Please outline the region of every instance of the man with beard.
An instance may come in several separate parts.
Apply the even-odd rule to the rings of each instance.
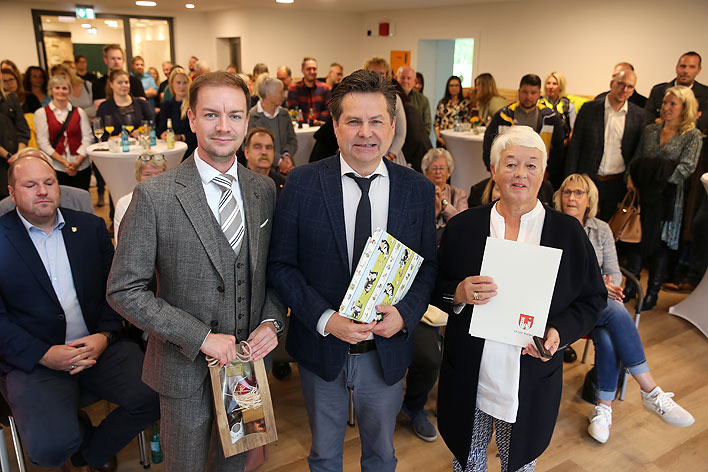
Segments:
[[[204,471],[209,461],[209,470],[244,470],[246,453],[225,458],[213,426],[212,392],[205,355],[215,358],[222,367],[236,358],[238,342],[247,340],[252,348],[252,360],[261,359],[277,346],[277,335],[282,329],[285,311],[274,292],[266,287],[265,268],[276,196],[273,181],[236,163],[235,154],[242,142],[248,126],[248,89],[241,77],[225,72],[213,72],[199,76],[190,87],[189,121],[199,143],[195,152],[177,168],[139,183],[122,224],[121,240],[110,277],[108,291],[109,303],[127,319],[149,334],[143,380],[160,394],[166,471]],[[157,274],[158,290],[156,295],[147,289],[153,274]]]
[[[288,91],[288,108],[293,109],[298,106],[307,120],[311,109],[314,114],[314,125],[322,125],[329,114],[328,106],[331,98],[331,89],[323,82],[317,81],[317,72],[318,68],[317,61],[311,57],[304,57],[302,64],[302,68],[303,80],[294,84],[291,84]]]
[[[546,177],[557,189],[563,179],[564,161],[564,130],[562,122],[557,112],[538,101],[541,95],[541,78],[534,74],[527,74],[521,78],[517,101],[503,108],[495,114],[485,132],[483,143],[483,159],[485,166],[489,169],[491,147],[495,137],[510,127],[516,125],[522,125],[529,126],[540,135],[546,146],[548,155],[547,173]]]

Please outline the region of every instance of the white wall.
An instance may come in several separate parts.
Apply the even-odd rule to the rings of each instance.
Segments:
[[[617,62],[625,60],[634,64],[638,75],[637,89],[646,96],[653,84],[673,78],[675,65],[680,53],[696,49],[708,62],[708,36],[705,32],[708,16],[708,2],[701,0],[678,0],[671,2],[652,0],[636,1],[596,0],[584,2],[570,1],[552,3],[528,0],[524,2],[509,2],[368,13],[363,17],[366,25],[387,21],[395,24],[396,37],[359,38],[362,56],[377,54],[387,57],[389,50],[412,50],[412,64],[418,63],[418,39],[448,39],[474,36],[478,42],[479,62],[475,73],[490,72],[495,76],[499,87],[515,89],[524,73],[535,73],[543,77],[553,69],[565,73],[570,93],[593,94],[607,89],[612,66]],[[703,72],[702,82],[708,82],[708,72]]]

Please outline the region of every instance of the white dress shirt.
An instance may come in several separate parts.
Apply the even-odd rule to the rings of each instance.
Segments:
[[[518,396],[520,372],[520,362],[521,348],[517,346],[486,340],[484,346],[480,366],[476,404],[477,408],[494,417],[509,423],[515,423],[518,409]],[[517,242],[539,245],[546,211],[538,200],[536,205],[532,211],[522,215]],[[497,211],[497,202],[491,211],[490,220],[490,238],[505,239],[505,220]]]
[[[82,139],[81,144],[77,150],[77,155],[71,156],[68,142],[65,143],[63,157],[69,162],[73,162],[78,159],[78,155],[87,156],[87,149],[86,149],[93,141],[93,135],[87,114],[82,108],[76,108],[79,114]],[[50,156],[56,152],[50,140],[47,117],[45,109],[43,107],[36,110],[34,114],[37,144],[39,148]],[[62,110],[56,107],[52,100],[49,105],[58,122],[63,124],[73,106],[71,103],[67,103],[67,108]],[[67,172],[65,166],[52,158],[51,163],[55,170],[63,172]],[[85,170],[90,164],[90,159],[86,157],[77,170]],[[66,139],[66,133],[63,139]]]
[[[359,177],[363,177],[353,170],[340,154],[341,176],[343,199],[343,205],[348,258],[350,269],[359,261],[352,261],[353,255],[356,214],[362,192],[355,180],[345,175],[351,172]],[[371,223],[372,233],[377,227],[387,231],[390,182],[388,171],[382,159],[372,174],[379,175],[370,183],[369,196],[371,204]],[[325,330],[327,322],[336,311],[329,309],[323,313],[318,322],[317,331],[323,336],[329,335]],[[372,333],[367,339],[373,339]]]
[[[623,173],[626,169],[623,157],[621,144],[625,127],[626,115],[628,111],[628,104],[627,100],[617,112],[612,107],[606,95],[604,102],[604,121],[605,125],[604,134],[604,147],[603,154],[600,165],[598,169],[598,175],[607,176]]]
[[[57,210],[56,218],[52,230],[48,233],[32,224],[22,216],[18,209],[18,215],[24,226],[41,259],[55,293],[62,308],[66,323],[65,340],[67,344],[75,340],[90,335],[88,331],[78,299],[73,279],[71,266],[68,257],[63,237],[62,230],[65,223],[61,210]]]

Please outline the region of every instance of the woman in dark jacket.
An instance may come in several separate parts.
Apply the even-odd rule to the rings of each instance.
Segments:
[[[168,118],[172,120],[172,125],[176,141],[184,141],[188,147],[183,157],[186,158],[190,156],[197,147],[197,141],[196,136],[191,130],[187,116],[187,112],[189,107],[189,89],[191,82],[189,75],[182,67],[174,67],[171,72],[168,81],[168,89],[172,98],[163,101],[160,106],[160,110],[159,119],[156,131],[161,140],[166,138],[167,124]]]
[[[154,120],[154,116],[152,110],[146,100],[133,97],[130,93],[130,78],[127,72],[123,70],[114,70],[108,75],[107,100],[101,103],[97,111],[97,117],[104,117],[104,126],[115,126],[110,136],[115,136],[120,135],[123,126],[133,126],[132,133],[137,139],[138,129],[141,125],[143,120]]]
[[[23,113],[22,108],[16,95],[6,92],[0,80],[0,199],[8,195],[7,182],[7,171],[9,166],[8,159],[19,150],[25,147],[30,138],[30,130]]]
[[[486,469],[486,450],[495,428],[503,471],[533,471],[537,459],[550,443],[561,399],[563,357],[559,347],[573,342],[590,332],[606,302],[607,294],[593,248],[579,223],[573,218],[541,205],[537,198],[547,161],[545,146],[539,135],[529,127],[515,126],[496,138],[492,147],[492,175],[499,188],[500,200],[495,203],[471,209],[459,214],[448,222],[438,253],[439,275],[432,301],[449,313],[443,358],[439,379],[438,418],[439,431],[455,457],[454,470],[458,472]],[[487,237],[562,249],[562,254],[549,311],[543,344],[553,357],[543,359],[532,342],[522,347],[471,336],[468,330],[477,305],[487,304],[498,293],[492,274],[480,275]],[[519,327],[529,326],[520,318]]]

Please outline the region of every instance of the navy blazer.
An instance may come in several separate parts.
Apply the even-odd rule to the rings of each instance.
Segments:
[[[268,266],[268,277],[280,296],[291,309],[291,320],[286,347],[289,353],[301,364],[327,381],[333,380],[341,371],[348,355],[348,344],[332,335],[323,337],[316,331],[317,323],[326,309],[338,310],[351,279],[346,240],[340,158],[335,156],[294,169],[290,174],[278,201],[274,219]],[[407,328],[388,339],[374,336],[386,383],[392,385],[403,377],[411,361],[412,333],[427,307],[436,274],[435,237],[434,185],[425,177],[410,169],[384,160],[389,173],[390,186],[387,231],[423,257],[424,261],[408,293],[396,306]]]
[[[0,218],[0,315],[0,371],[4,374],[15,368],[30,372],[51,346],[64,344],[66,328],[65,316],[42,261],[16,211],[12,211]],[[65,223],[62,232],[79,303],[90,334],[104,331],[117,332],[121,327],[121,317],[108,306],[105,295],[107,280],[113,257],[113,247],[103,220],[87,213],[61,208]]]
[[[485,340],[469,335],[469,327],[474,311],[474,305],[467,305],[460,314],[454,313],[451,301],[457,285],[468,276],[479,275],[487,238],[490,233],[490,215],[493,203],[462,212],[449,221],[442,238],[438,255],[440,270],[432,302],[449,313],[443,357],[439,380],[438,407],[438,428],[448,447],[462,465],[466,465],[473,430],[480,364]],[[539,245],[563,250],[550,307],[547,324],[558,330],[561,345],[570,344],[587,334],[595,325],[601,310],[605,308],[607,293],[593,247],[579,221],[545,206],[546,213]],[[527,355],[522,355],[520,360],[519,403],[516,422],[513,426],[510,443],[509,470],[516,470],[540,456],[550,442],[556,421],[561,398],[562,384],[563,352],[560,348],[550,361],[545,362]]]
[[[575,173],[586,174],[592,177],[596,176],[604,153],[604,136],[605,132],[604,109],[604,97],[585,103],[578,114],[570,142],[565,165],[565,176]],[[628,111],[626,115],[624,131],[621,142],[621,151],[626,166],[633,157],[643,130],[650,120],[648,114],[641,108],[628,101]]]

